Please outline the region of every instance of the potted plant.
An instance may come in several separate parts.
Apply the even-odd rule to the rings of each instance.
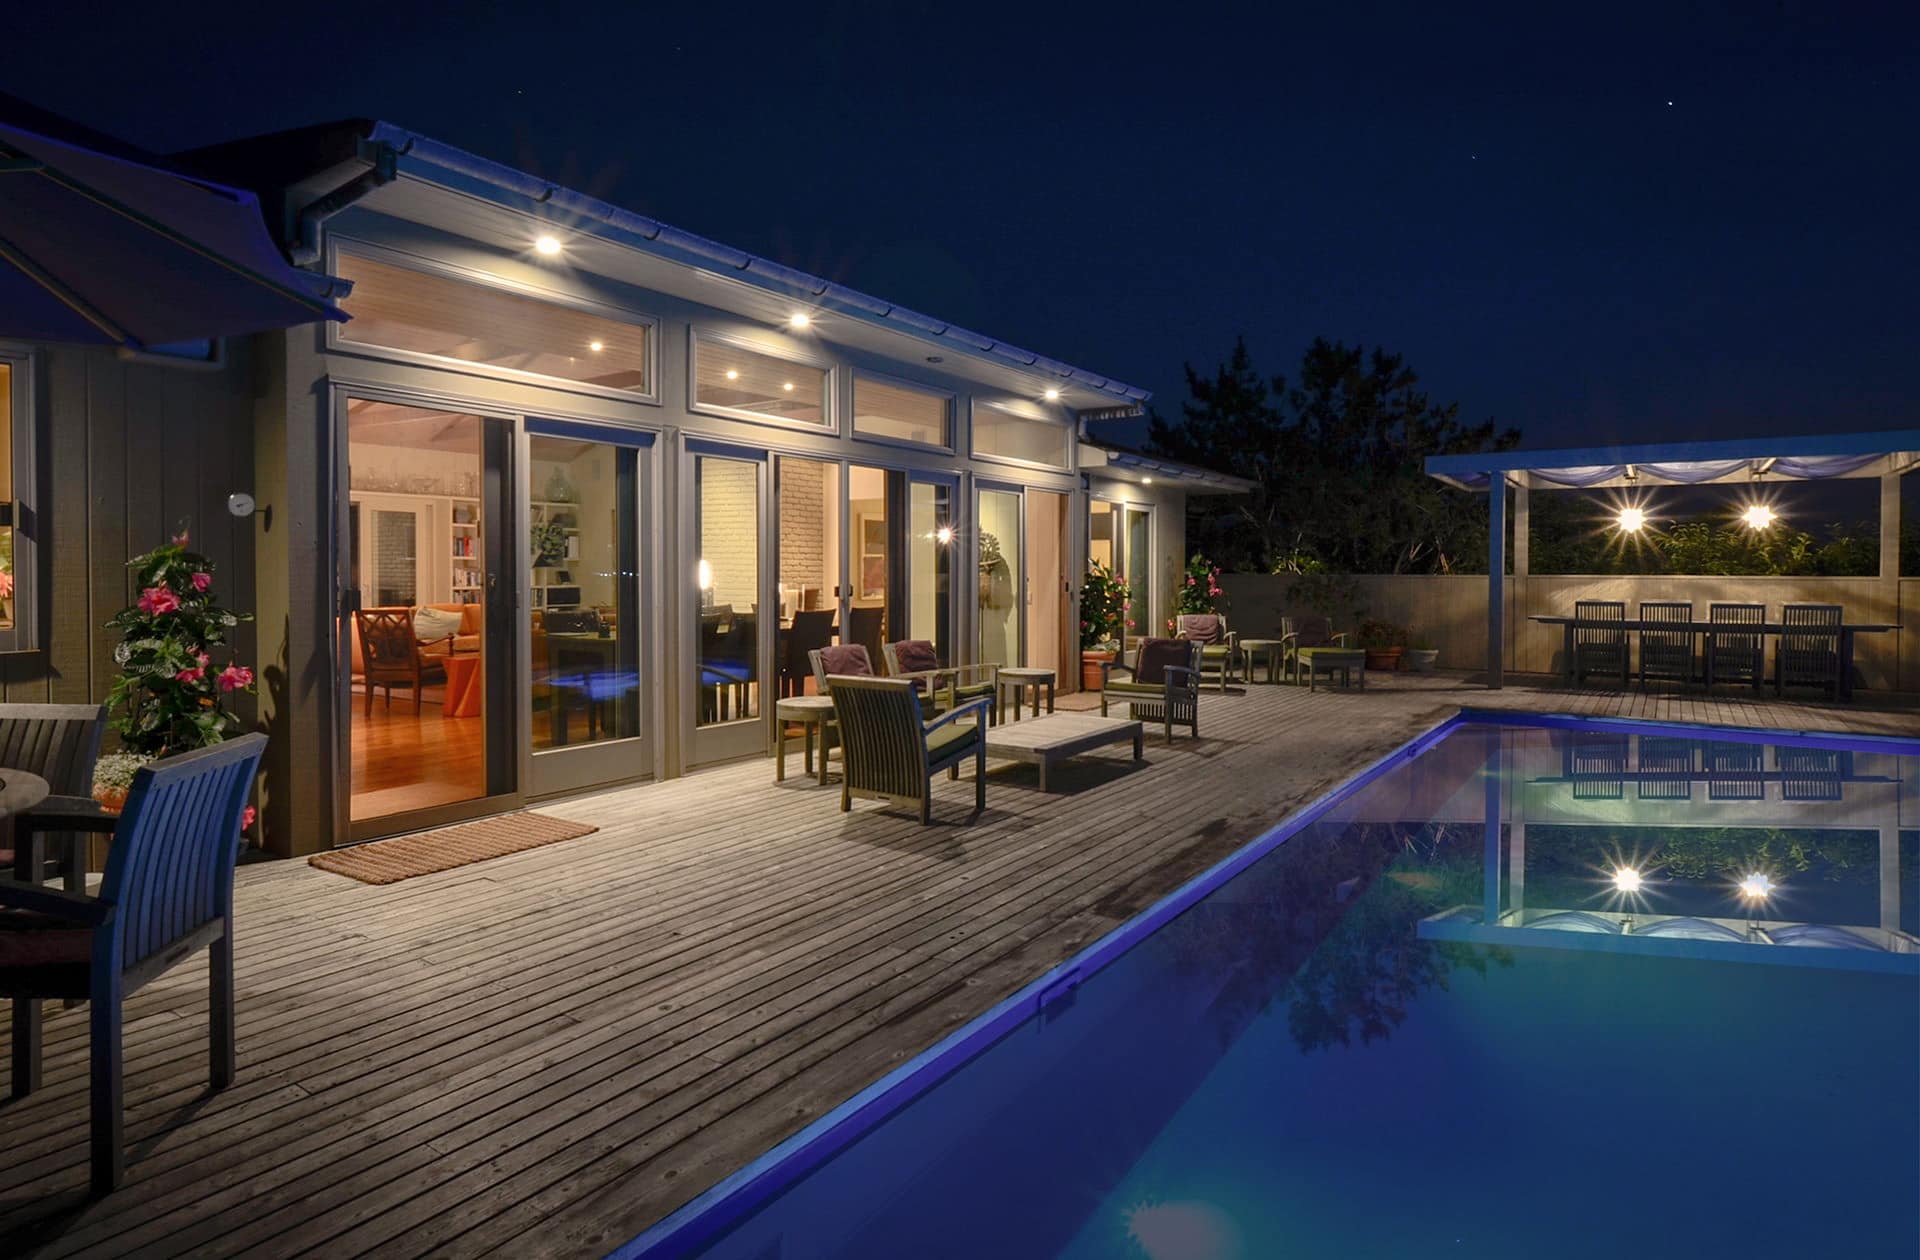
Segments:
[[[1433,673],[1437,659],[1438,652],[1430,638],[1422,634],[1415,634],[1410,631],[1407,649],[1402,659],[1413,672],[1424,673]]]
[[[1185,568],[1184,579],[1175,589],[1174,616],[1168,618],[1166,625],[1169,634],[1177,633],[1177,616],[1199,614],[1218,614],[1224,591],[1219,584],[1220,568],[1199,552],[1189,558]]]
[[[1102,687],[1102,663],[1115,660],[1125,631],[1134,627],[1130,616],[1131,594],[1129,585],[1114,574],[1111,568],[1096,561],[1091,564],[1081,589],[1080,604],[1080,637],[1083,690],[1096,691]]]
[[[556,520],[549,519],[533,523],[530,527],[530,541],[533,567],[539,568],[556,566],[566,558],[567,537],[564,527]]]
[[[1359,643],[1366,656],[1366,668],[1372,670],[1397,671],[1404,649],[1405,633],[1403,628],[1385,620],[1370,619],[1360,623]]]
[[[148,754],[121,752],[101,755],[96,761],[92,786],[92,796],[108,812],[117,814],[124,805],[135,774],[139,768],[153,761],[154,757]]]

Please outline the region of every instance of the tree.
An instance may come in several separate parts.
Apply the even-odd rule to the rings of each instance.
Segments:
[[[1257,372],[1243,337],[1209,378],[1186,366],[1189,395],[1178,423],[1151,416],[1150,443],[1155,452],[1190,463],[1233,471],[1258,483],[1255,492],[1228,500],[1197,500],[1189,520],[1189,547],[1216,556],[1227,568],[1302,571],[1321,565],[1350,572],[1469,572],[1486,547],[1485,507],[1478,497],[1449,489],[1425,475],[1424,460],[1430,455],[1512,447],[1518,430],[1461,423],[1458,404],[1438,405],[1420,388],[1418,376],[1398,354],[1318,339],[1306,350],[1295,383]]]

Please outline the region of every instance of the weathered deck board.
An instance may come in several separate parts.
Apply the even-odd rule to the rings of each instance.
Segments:
[[[243,868],[239,892],[240,1080],[218,1096],[203,1092],[205,1000],[199,967],[183,968],[134,998],[127,1013],[129,1185],[107,1200],[85,1204],[85,1012],[49,1009],[47,1088],[0,1113],[0,1254],[597,1256],[1238,846],[1335,781],[1465,703],[1676,720],[1901,734],[1920,733],[1915,713],[1805,706],[1744,694],[1479,691],[1446,679],[1392,679],[1356,694],[1266,687],[1202,699],[1202,740],[1149,738],[1144,766],[1124,747],[1060,767],[1046,796],[1028,766],[995,770],[985,818],[969,824],[970,784],[938,786],[934,828],[868,804],[842,816],[836,792],[796,777],[776,788],[764,761],[563,803],[551,812],[599,824],[597,835],[388,887],[368,887],[294,863]]]

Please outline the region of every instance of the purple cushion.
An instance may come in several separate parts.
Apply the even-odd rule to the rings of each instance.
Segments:
[[[1180,638],[1205,644],[1223,643],[1225,639],[1220,617],[1216,614],[1189,614],[1178,617],[1178,633]]]
[[[939,668],[938,656],[932,642],[921,640],[908,640],[893,644],[894,657],[902,673],[911,673],[931,671]]]
[[[872,676],[874,672],[865,647],[858,644],[838,644],[819,649],[822,668],[827,675],[845,675]]]
[[[1169,666],[1188,667],[1191,651],[1186,640],[1150,638],[1143,641],[1137,655],[1134,673],[1135,682],[1159,686],[1166,681],[1166,671]]]
[[[29,967],[89,962],[91,954],[92,931],[77,926],[66,920],[22,910],[0,910],[0,967]]]

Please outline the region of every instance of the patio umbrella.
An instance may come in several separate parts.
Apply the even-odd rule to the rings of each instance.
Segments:
[[[253,194],[203,180],[103,137],[67,125],[22,103],[0,96],[0,337],[34,341],[104,344],[139,349],[302,324],[325,318],[347,319],[328,299],[345,291],[344,283],[298,270],[279,254]]]

